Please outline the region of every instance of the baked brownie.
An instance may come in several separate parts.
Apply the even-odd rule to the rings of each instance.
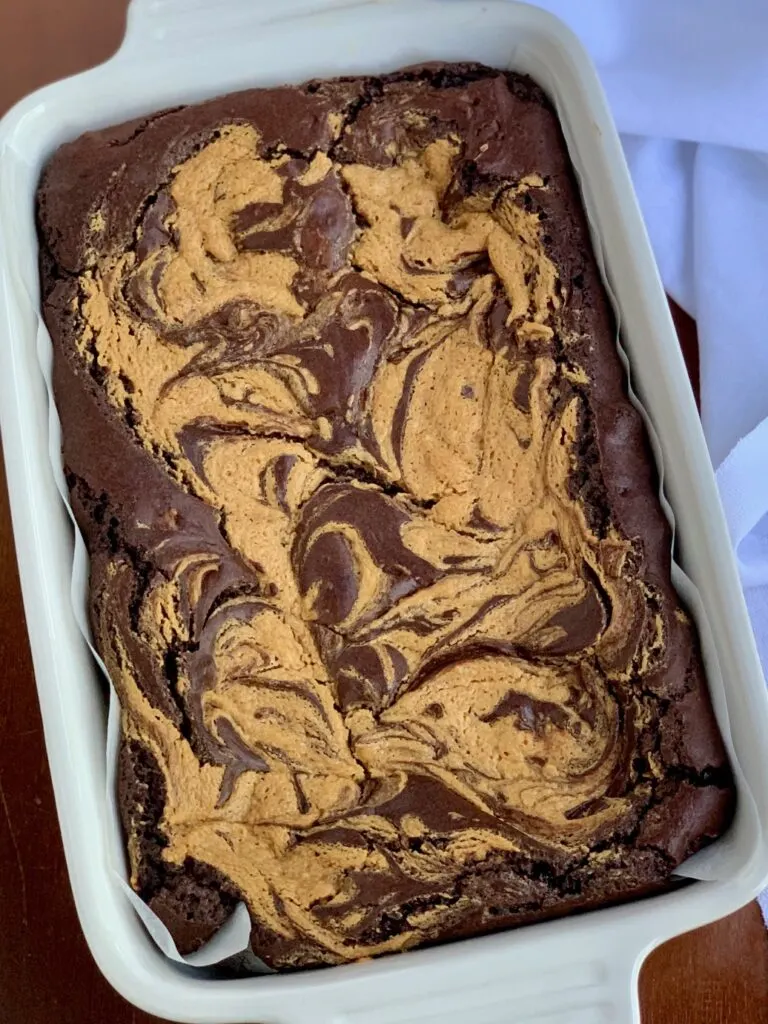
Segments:
[[[725,828],[733,809],[732,781],[706,690],[696,634],[670,583],[670,531],[660,508],[653,462],[617,356],[615,330],[557,117],[542,91],[524,76],[457,64],[237,94],[84,135],[55,153],[38,192],[43,302],[55,350],[55,385],[72,503],[90,551],[92,633],[123,703],[120,798],[133,884],[187,952],[208,938],[242,899],[251,913],[253,950],[277,969],[335,963],[510,926],[656,890],[682,860]]]

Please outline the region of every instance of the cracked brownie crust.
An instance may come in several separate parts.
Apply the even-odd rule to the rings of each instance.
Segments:
[[[732,781],[709,701],[694,629],[670,584],[670,537],[642,424],[626,395],[613,324],[557,118],[542,92],[527,78],[473,65],[433,65],[387,75],[241,93],[82,136],[54,154],[37,193],[44,313],[55,344],[55,388],[72,503],[90,551],[92,631],[123,705],[120,798],[134,888],[166,922],[182,952],[197,948],[244,899],[252,917],[254,952],[277,969],[335,963],[510,926],[653,891],[666,884],[676,865],[727,826],[733,808]]]

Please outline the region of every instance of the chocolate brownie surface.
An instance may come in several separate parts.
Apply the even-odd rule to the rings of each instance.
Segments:
[[[473,65],[433,65],[388,75],[245,92],[85,135],[55,153],[37,193],[44,312],[55,346],[55,388],[72,502],[90,551],[92,631],[123,704],[120,797],[134,887],[169,926],[181,950],[196,949],[244,899],[252,916],[254,952],[278,969],[335,963],[504,927],[653,891],[665,884],[676,865],[727,826],[734,802],[731,777],[708,698],[695,631],[670,584],[670,532],[659,505],[655,470],[639,416],[628,400],[612,320],[557,117],[541,90],[524,77]]]

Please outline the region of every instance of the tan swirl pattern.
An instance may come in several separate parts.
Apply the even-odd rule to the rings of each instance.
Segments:
[[[211,579],[225,572],[220,554],[179,546],[142,594],[135,637],[115,633],[108,610],[119,598],[128,564],[115,560],[99,602],[106,612],[98,638],[121,697],[125,735],[150,748],[166,779],[165,856],[172,864],[196,857],[233,879],[260,925],[285,938],[306,937],[335,962],[402,948],[427,938],[455,906],[410,913],[406,927],[388,938],[367,931],[361,879],[375,880],[380,892],[407,878],[413,891],[450,893],[455,879],[495,853],[539,848],[579,849],[627,815],[631,801],[620,788],[632,720],[644,713],[635,697],[617,702],[624,678],[648,669],[663,643],[659,622],[637,642],[649,595],[629,570],[630,543],[612,527],[597,536],[572,488],[584,372],[556,356],[558,311],[568,297],[541,242],[539,220],[521,200],[546,185],[534,176],[448,203],[459,144],[447,136],[384,167],[334,163],[323,151],[304,161],[284,153],[261,157],[255,130],[232,124],[183,164],[147,210],[133,249],[101,259],[80,277],[83,353],[97,359],[111,403],[126,414],[138,439],[183,487],[217,510],[226,541],[259,586],[229,590],[204,616],[199,611]],[[179,651],[177,687],[200,732],[193,743],[139,688],[139,652],[160,664],[168,650]],[[455,802],[454,826],[437,834],[417,813],[392,810],[420,779]]]

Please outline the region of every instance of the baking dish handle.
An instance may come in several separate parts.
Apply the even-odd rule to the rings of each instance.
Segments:
[[[607,934],[586,943],[573,932],[567,951],[558,956],[548,943],[546,950],[537,942],[523,943],[516,949],[473,960],[471,968],[457,960],[451,968],[447,963],[431,983],[419,969],[398,978],[397,999],[391,1002],[361,1000],[359,1005],[337,1006],[326,1015],[315,1008],[312,1018],[314,1024],[470,1024],[639,1024],[638,977],[643,958],[619,927],[619,936],[607,927]]]
[[[145,58],[148,50],[174,51],[186,43],[191,44],[217,36],[224,38],[231,37],[234,30],[240,35],[260,25],[289,19],[303,13],[319,11],[347,5],[349,0],[240,0],[130,0],[125,36],[117,57],[135,56],[138,49]]]

